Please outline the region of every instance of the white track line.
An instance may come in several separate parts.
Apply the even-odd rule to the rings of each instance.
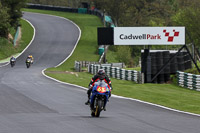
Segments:
[[[5,65],[1,65],[0,68],[8,65],[9,64],[11,63],[8,62],[4,62],[7,64],[1,63]]]
[[[191,115],[200,117],[200,115],[198,114],[187,112],[182,111],[170,108],[156,104],[150,103],[151,102],[146,102],[141,100],[130,98],[125,97],[116,95],[112,95],[112,97],[124,99],[135,101],[146,104],[162,108],[168,110],[180,113]],[[70,54],[66,59],[56,66],[54,67],[57,67],[63,64],[73,53],[80,39],[81,35],[81,31],[79,27],[75,23],[70,20],[63,17],[51,15],[48,16],[52,16],[64,19],[71,22],[72,23],[78,28],[80,33],[79,36],[79,37],[76,43],[74,48]],[[78,85],[77,85],[64,82],[61,81],[46,75],[44,72],[47,68],[46,68],[42,70],[42,74],[46,77],[59,83],[60,83],[73,86],[76,87],[81,88],[85,90],[89,89]],[[47,14],[42,14],[45,15],[49,15]],[[35,14],[39,14],[41,13],[37,13]]]

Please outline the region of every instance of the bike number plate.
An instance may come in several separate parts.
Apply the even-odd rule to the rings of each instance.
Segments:
[[[97,90],[99,93],[105,93],[106,91],[106,87],[98,87]]]

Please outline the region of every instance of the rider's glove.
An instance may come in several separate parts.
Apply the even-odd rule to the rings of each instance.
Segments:
[[[89,88],[90,89],[93,87],[90,83]]]

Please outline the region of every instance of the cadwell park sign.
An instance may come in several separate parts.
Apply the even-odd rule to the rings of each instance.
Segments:
[[[116,27],[112,28],[98,28],[98,44],[101,45],[185,45],[185,27]]]
[[[144,82],[147,83],[156,83],[160,83],[168,81],[171,73],[170,70],[172,65],[170,64],[176,64],[178,63],[174,63],[168,64],[172,61],[178,56],[181,51],[185,48],[189,58],[189,63],[184,61],[180,62],[182,67],[185,63],[188,69],[190,65],[191,67],[191,63],[190,59],[192,60],[199,72],[200,72],[200,70],[197,64],[191,54],[186,44],[185,43],[185,27],[113,27],[105,28],[107,27],[101,27],[97,29],[98,33],[98,45],[152,45],[182,45],[180,49],[174,54],[171,56],[169,53],[169,51],[165,51],[165,57],[164,54],[160,54],[163,52],[158,52],[160,56],[156,56],[160,58],[159,60],[157,57],[157,61],[152,61],[153,57],[150,53],[149,47],[144,51],[142,59],[143,62],[141,72],[144,73]],[[179,69],[179,67],[173,67],[175,68]],[[185,52],[184,54],[184,59],[185,57]],[[158,68],[158,65],[162,65],[160,66]],[[153,65],[155,67],[152,69]],[[163,75],[166,74],[166,76]],[[157,63],[156,65],[154,64]],[[184,69],[186,68],[185,66]],[[177,71],[176,69],[174,70]]]

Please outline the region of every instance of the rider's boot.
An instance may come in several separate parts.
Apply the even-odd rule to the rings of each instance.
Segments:
[[[90,98],[91,92],[90,88],[87,92],[88,95],[88,99],[85,103],[85,105],[89,105],[90,103]]]
[[[106,111],[106,107],[105,105],[103,110]]]
[[[90,103],[90,97],[88,95],[88,99],[85,103],[85,105],[89,105]]]
[[[85,103],[85,105],[89,105],[90,103],[89,98]]]

